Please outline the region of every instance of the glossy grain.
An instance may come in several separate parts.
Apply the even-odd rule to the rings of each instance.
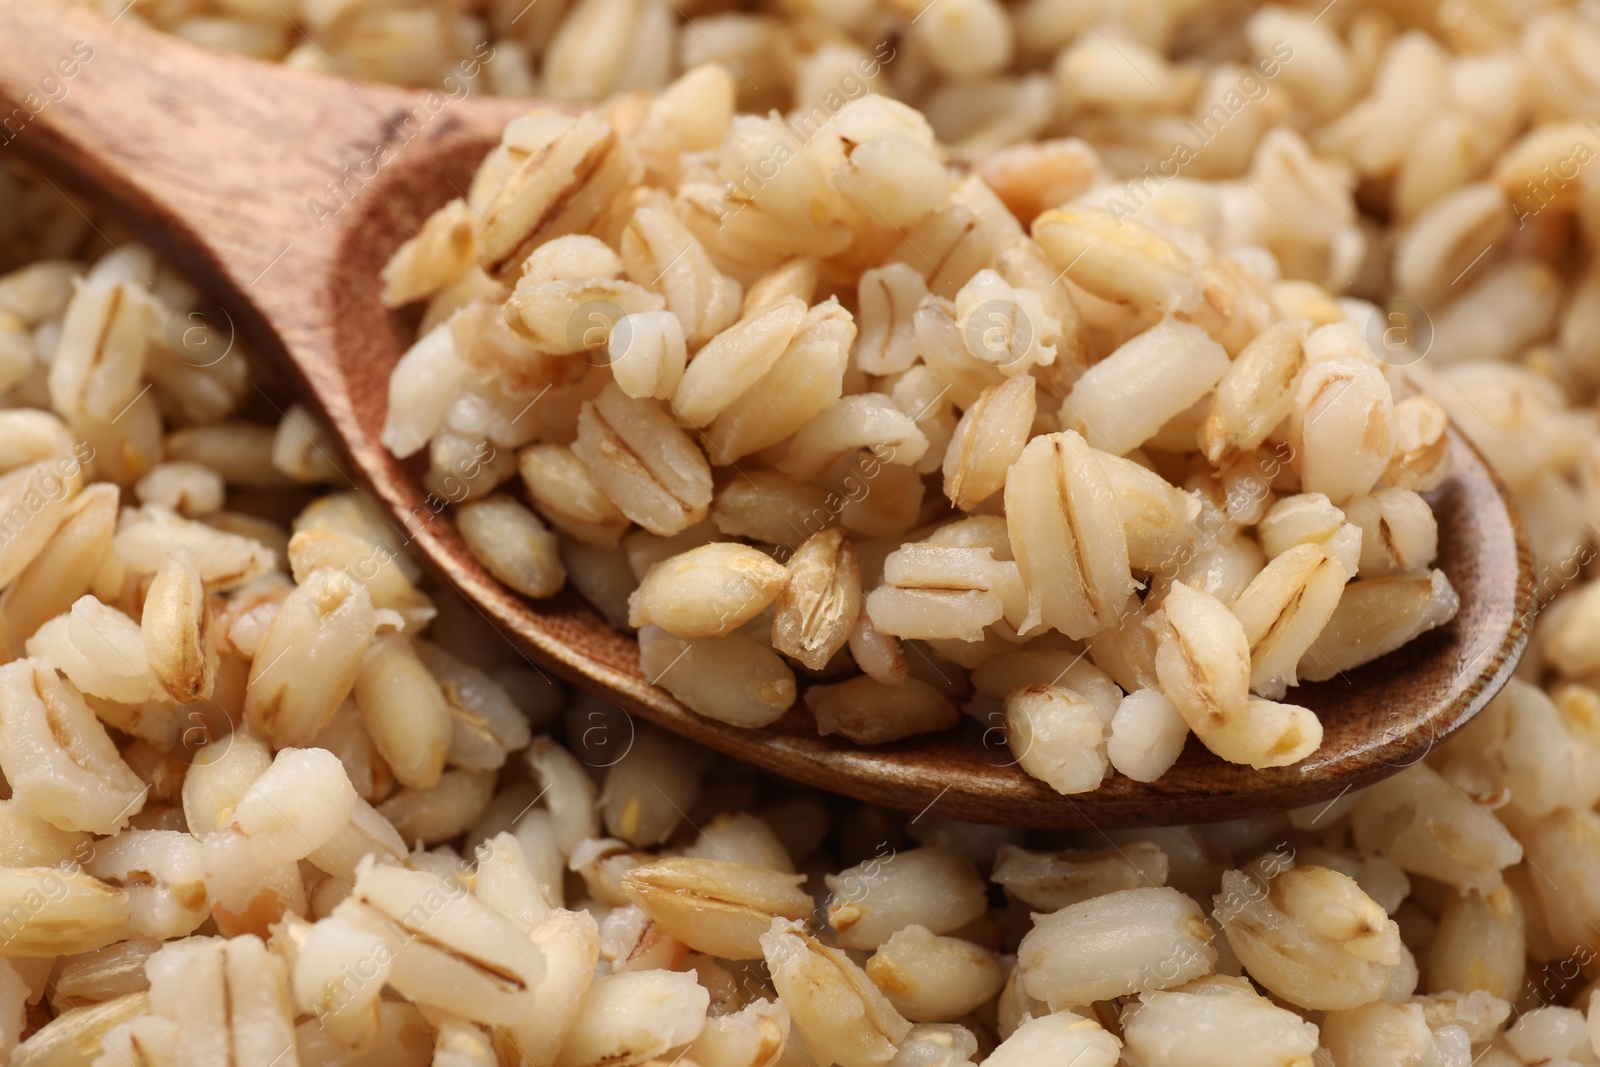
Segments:
[[[640,674],[637,647],[571,593],[537,603],[508,592],[468,555],[443,506],[421,489],[416,465],[397,462],[379,443],[390,370],[413,336],[416,318],[382,309],[378,270],[434,208],[465,191],[477,162],[527,103],[363,86],[203,52],[161,35],[115,25],[51,0],[0,0],[0,110],[10,116],[0,153],[23,159],[139,233],[203,287],[256,350],[289,366],[340,442],[353,477],[372,489],[417,553],[539,664],[659,725],[780,775],[897,809],[1020,826],[1104,828],[1217,820],[1325,801],[1416,762],[1480,709],[1511,675],[1531,623],[1533,579],[1528,542],[1500,484],[1477,452],[1452,430],[1454,475],[1433,497],[1442,546],[1438,562],[1462,598],[1461,612],[1451,624],[1350,675],[1296,690],[1291,698],[1317,710],[1326,726],[1322,749],[1298,766],[1261,772],[1220,762],[1193,740],[1169,775],[1148,786],[1118,776],[1095,793],[1063,798],[1018,770],[1001,733],[968,721],[956,732],[867,749],[817,736],[802,703],[768,730],[738,730],[695,716]],[[84,45],[94,50],[53,100],[39,93],[39,81]]]

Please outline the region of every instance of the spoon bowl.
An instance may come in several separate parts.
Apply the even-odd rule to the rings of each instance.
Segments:
[[[1319,751],[1295,766],[1261,771],[1222,762],[1191,737],[1177,764],[1154,784],[1116,776],[1092,793],[1063,797],[1021,770],[1001,731],[966,719],[957,730],[869,748],[818,735],[802,700],[770,728],[744,730],[699,717],[644,678],[634,640],[614,630],[570,589],[547,601],[531,601],[508,590],[471,557],[442,501],[423,490],[416,465],[395,460],[380,444],[390,370],[413,339],[418,316],[384,309],[378,271],[432,210],[468,189],[475,165],[530,102],[363,86],[211,53],[48,0],[0,0],[0,119],[0,153],[25,158],[134,229],[215,300],[254,349],[292,369],[308,401],[320,411],[349,464],[345,468],[387,508],[402,540],[535,663],[655,724],[776,774],[899,810],[1024,827],[1120,827],[1220,820],[1326,802],[1416,763],[1481,709],[1509,678],[1525,644],[1534,612],[1532,553],[1505,489],[1473,446],[1451,428],[1452,477],[1430,497],[1439,523],[1439,561],[1462,600],[1455,620],[1357,671],[1295,690],[1292,699],[1317,711],[1326,731]],[[56,94],[40,96],[38,80],[87,47],[93,51]]]

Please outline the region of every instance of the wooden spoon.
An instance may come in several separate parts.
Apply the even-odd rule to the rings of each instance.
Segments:
[[[200,50],[48,0],[0,0],[0,157],[24,158],[130,226],[219,302],[254,348],[291,366],[358,472],[426,561],[535,661],[651,722],[774,773],[893,808],[953,818],[1039,827],[1111,827],[1220,820],[1325,801],[1413,764],[1485,705],[1512,673],[1532,617],[1532,555],[1504,489],[1475,450],[1452,429],[1453,478],[1434,495],[1443,567],[1462,599],[1455,622],[1348,676],[1298,689],[1293,698],[1320,713],[1327,731],[1320,750],[1297,766],[1262,772],[1221,762],[1192,740],[1177,765],[1155,784],[1141,784],[1118,775],[1094,793],[1064,798],[1019,770],[1001,735],[968,721],[962,729],[868,749],[818,736],[802,702],[770,729],[741,730],[696,716],[642,676],[635,641],[614,631],[574,594],[536,603],[512,594],[472,559],[440,503],[424,495],[415,468],[396,461],[379,443],[390,369],[413,338],[417,317],[392,314],[380,305],[379,269],[433,209],[467,189],[474,166],[528,103],[363,86]]]

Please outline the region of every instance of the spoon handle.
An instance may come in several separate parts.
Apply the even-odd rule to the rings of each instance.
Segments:
[[[48,179],[93,196],[202,280],[223,281],[223,288],[259,309],[281,329],[278,287],[313,263],[327,262],[335,228],[317,225],[305,206],[309,194],[324,194],[323,182],[340,176],[340,166],[363,158],[360,146],[381,124],[382,94],[353,91],[340,82],[278,69],[242,58],[212,54],[164,36],[49,0],[0,0],[0,151],[41,164]],[[294,286],[303,297],[315,287]]]
[[[0,161],[10,157],[38,164],[45,180],[126,224],[225,309],[229,326],[265,356],[287,359],[326,417],[335,435],[372,482],[388,458],[359,443],[375,439],[371,423],[380,423],[387,368],[345,358],[346,338],[358,318],[363,328],[390,329],[377,302],[378,245],[392,249],[431,209],[458,192],[442,186],[426,205],[394,191],[418,174],[463,167],[463,145],[477,143],[468,167],[526,102],[466,99],[478,62],[452,72],[456,92],[406,90],[300,71],[202,48],[56,0],[0,0]]]

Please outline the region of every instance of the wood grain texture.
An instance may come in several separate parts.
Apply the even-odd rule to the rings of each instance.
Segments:
[[[470,557],[441,503],[424,494],[414,467],[399,463],[379,445],[389,371],[411,340],[415,319],[383,310],[377,271],[432,210],[467,188],[474,166],[525,102],[447,98],[436,110],[422,94],[345,83],[197,50],[156,34],[119,27],[49,0],[0,0],[0,106],[7,112],[80,40],[96,49],[60,100],[49,102],[1,152],[23,155],[133,227],[222,304],[257,351],[286,361],[339,440],[357,475],[389,509],[410,545],[538,663],[650,721],[777,774],[893,808],[972,820],[1042,827],[1160,825],[1224,819],[1323,801],[1412,765],[1477,712],[1508,679],[1526,642],[1533,598],[1532,554],[1505,491],[1477,452],[1452,429],[1454,477],[1434,495],[1443,568],[1462,598],[1462,612],[1449,625],[1350,675],[1296,690],[1292,699],[1316,709],[1326,726],[1323,748],[1298,766],[1261,772],[1222,763],[1193,740],[1169,775],[1148,786],[1118,776],[1095,793],[1063,798],[1017,769],[1002,737],[971,722],[947,734],[870,748],[818,737],[802,704],[767,730],[740,730],[700,718],[648,683],[639,669],[637,646],[571,593],[536,603],[509,592]],[[335,204],[324,182],[345,180],[347,166],[360,178],[337,213],[312,212],[308,200]],[[361,165],[388,147],[382,167]]]

